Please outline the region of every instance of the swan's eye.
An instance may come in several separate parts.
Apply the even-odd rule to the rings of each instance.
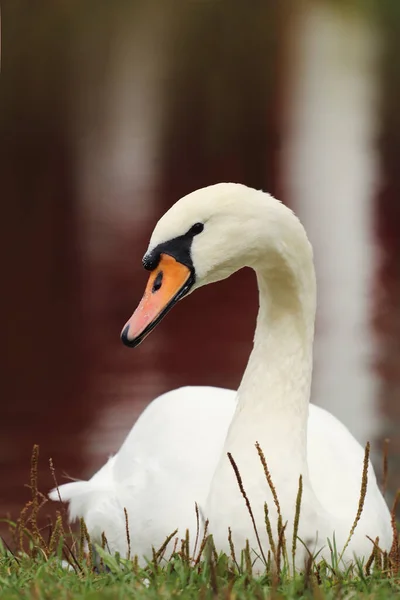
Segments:
[[[204,224],[199,222],[199,223],[194,224],[190,229],[189,232],[191,235],[196,235],[200,234],[203,230],[204,228]]]

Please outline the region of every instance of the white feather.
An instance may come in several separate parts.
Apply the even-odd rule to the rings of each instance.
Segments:
[[[219,184],[195,192],[177,202],[158,223],[152,236],[149,248],[183,234],[196,222],[204,222],[204,231],[193,239],[192,257],[196,272],[195,288],[226,277],[243,266],[251,266],[256,271],[260,295],[260,306],[253,350],[238,392],[210,387],[188,387],[168,392],[152,402],[137,421],[117,454],[87,482],[74,482],[60,486],[61,499],[70,502],[70,518],[84,517],[91,536],[98,539],[105,532],[111,550],[127,554],[124,507],[128,510],[132,554],[151,557],[152,547],[158,548],[172,531],[178,529],[181,538],[188,527],[193,547],[197,529],[195,502],[208,520],[218,549],[228,551],[228,527],[232,528],[234,543],[241,548],[249,538],[251,547],[258,551],[252,525],[226,453],[231,452],[240,470],[246,491],[250,499],[265,551],[270,547],[264,525],[264,502],[267,501],[275,532],[277,513],[254,445],[259,442],[265,454],[278,494],[290,545],[299,475],[303,476],[303,495],[299,536],[330,561],[326,539],[335,537],[339,551],[343,548],[358,509],[364,451],[343,424],[325,410],[309,404],[316,297],[312,250],[303,227],[291,211],[269,195],[237,184]],[[369,465],[368,486],[362,515],[344,557],[345,561],[371,554],[371,543],[366,536],[379,539],[381,548],[388,550],[391,544],[390,514],[377,484],[373,468]],[[299,545],[297,568],[303,567],[304,553]],[[50,497],[56,501],[58,492],[52,490]]]

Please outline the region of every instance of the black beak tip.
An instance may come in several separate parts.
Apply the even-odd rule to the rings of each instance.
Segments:
[[[136,346],[135,339],[131,340],[128,336],[130,326],[127,324],[124,328],[121,334],[121,340],[124,345],[131,348]]]

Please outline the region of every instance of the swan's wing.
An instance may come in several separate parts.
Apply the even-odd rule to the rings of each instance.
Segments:
[[[71,482],[58,487],[62,500],[69,502],[70,519],[84,517],[91,537],[99,539],[104,530],[111,548],[122,552],[126,550],[125,522],[124,507],[128,511],[130,526],[134,532],[133,536],[140,546],[140,539],[163,539],[181,523],[188,527],[188,521],[193,519],[195,502],[204,502],[236,405],[236,392],[219,388],[203,387],[185,387],[164,394],[152,402],[141,415],[123,443],[118,453],[107,462],[89,481]],[[54,490],[49,494],[51,499],[58,500],[58,492]],[[135,547],[138,553],[145,552],[147,548]]]
[[[359,501],[362,478],[364,455],[364,449],[353,436],[344,424],[326,410],[311,404],[310,409],[308,429],[308,457],[309,471],[313,488],[319,500],[327,511],[342,518],[351,525],[356,515]],[[361,530],[363,522],[369,525],[373,536],[380,534],[381,543],[390,545],[391,533],[389,511],[378,485],[373,467],[370,461],[368,472],[368,485],[359,529]]]

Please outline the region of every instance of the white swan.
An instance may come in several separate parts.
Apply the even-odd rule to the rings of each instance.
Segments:
[[[132,429],[119,451],[89,481],[68,483],[59,487],[62,500],[70,502],[70,518],[84,517],[91,536],[98,539],[104,530],[111,550],[127,553],[124,507],[128,510],[132,554],[151,557],[151,548],[161,546],[167,535],[178,527],[181,538],[188,526],[193,543],[196,535],[195,501],[209,520],[217,549],[228,551],[228,526],[232,529],[235,546],[243,549],[248,538],[251,548],[260,553],[254,531],[227,454],[231,453],[239,468],[255,517],[264,551],[270,548],[264,525],[264,502],[267,502],[273,527],[276,532],[276,512],[255,445],[258,441],[265,455],[279,498],[289,545],[291,540],[299,475],[303,476],[303,496],[298,536],[330,560],[326,539],[335,537],[339,552],[344,546],[358,508],[364,450],[341,423],[329,413],[309,403],[316,299],[316,289],[312,250],[303,227],[292,211],[267,194],[239,184],[222,183],[193,192],[179,201],[158,221],[143,262],[151,273],[142,301],[122,331],[122,340],[128,345],[137,346],[177,301],[196,288],[225,278],[244,266],[251,266],[256,272],[260,296],[260,305],[253,349],[238,392],[208,387],[182,388],[160,396],[147,407]],[[367,535],[374,539],[379,536],[381,548],[388,550],[391,544],[391,528],[389,511],[378,487],[373,469],[369,464],[367,493],[362,515],[343,559],[369,556],[372,547]],[[304,554],[299,543],[297,567],[303,567]],[[49,496],[56,501],[58,494],[54,489]]]

